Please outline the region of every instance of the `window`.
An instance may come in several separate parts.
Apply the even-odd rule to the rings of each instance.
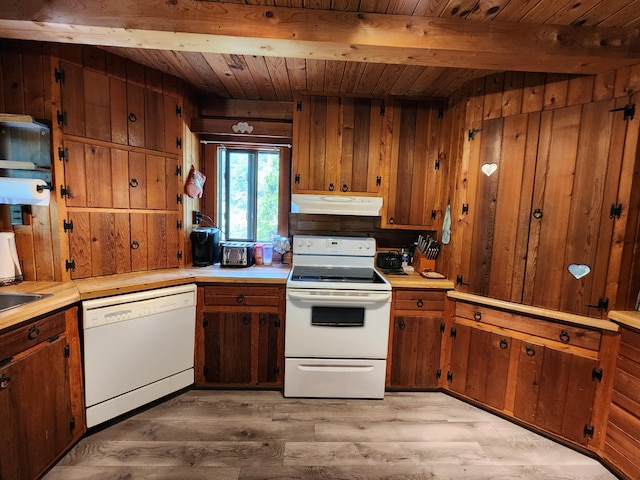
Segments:
[[[219,222],[225,238],[232,241],[270,241],[278,232],[279,210],[280,158],[279,149],[219,148],[218,153],[218,196],[217,201]]]

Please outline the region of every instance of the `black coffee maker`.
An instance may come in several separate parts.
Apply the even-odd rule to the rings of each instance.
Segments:
[[[192,260],[193,266],[199,267],[212,265],[219,262],[219,256],[220,230],[214,227],[197,227],[192,230],[190,236],[192,247]]]

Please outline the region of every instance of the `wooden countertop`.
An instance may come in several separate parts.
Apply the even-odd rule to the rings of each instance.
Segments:
[[[510,311],[549,319],[550,320],[563,322],[585,327],[615,332],[619,331],[619,327],[616,323],[606,320],[602,320],[589,317],[552,310],[521,304],[504,301],[482,296],[456,291],[448,291],[447,296],[454,299]]]
[[[608,318],[614,322],[618,324],[630,327],[640,331],[640,311],[610,311],[608,314]]]
[[[453,290],[455,286],[452,281],[445,279],[428,279],[423,277],[417,273],[413,272],[409,272],[405,275],[400,275],[388,274],[384,276],[394,288],[419,289],[434,289]]]

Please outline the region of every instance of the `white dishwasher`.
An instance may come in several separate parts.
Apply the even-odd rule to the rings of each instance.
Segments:
[[[85,398],[87,427],[92,427],[188,386],[194,384],[194,349],[196,294],[196,284],[189,284],[103,298],[82,302],[84,350]]]

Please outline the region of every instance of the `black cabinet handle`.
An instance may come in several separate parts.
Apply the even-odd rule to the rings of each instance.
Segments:
[[[35,339],[39,336],[40,332],[38,328],[35,326],[31,326],[28,331],[28,337],[30,340],[34,340]]]
[[[389,217],[388,222],[390,224],[394,224],[395,222],[395,221],[394,217]]]
[[[343,192],[347,192],[348,190],[348,186],[345,184],[343,184],[341,189],[342,189]]]
[[[136,178],[132,178],[129,183],[131,187],[136,188],[139,184],[139,183]]]
[[[418,299],[416,305],[420,308],[422,308],[424,304],[422,299]]]
[[[531,357],[535,356],[536,352],[532,347],[528,346],[525,347],[525,352],[527,356]]]
[[[482,319],[482,313],[480,311],[476,311],[474,315],[474,320],[479,321]]]
[[[331,191],[334,191],[335,187],[333,183],[330,183],[328,188],[330,192]]]
[[[5,375],[1,375],[3,376],[0,376],[0,390],[4,390],[4,389],[8,388],[11,378]]]
[[[559,337],[560,341],[564,343],[569,343],[570,339],[570,337],[569,333],[565,330],[564,330],[560,333]]]
[[[533,217],[536,219],[540,219],[543,217],[543,213],[542,213],[541,209],[535,209],[533,213]]]
[[[243,294],[239,294],[237,297],[237,303],[244,303],[244,300],[245,298]]]
[[[128,120],[132,122],[136,122],[137,121],[137,117],[135,113],[130,113],[128,116]]]
[[[404,330],[406,326],[404,321],[402,320],[400,320],[399,325],[399,329]]]
[[[138,249],[140,245],[139,242],[134,240],[131,244],[131,246],[130,246],[132,250],[136,250]]]
[[[508,348],[508,343],[506,339],[501,339],[501,340],[499,344],[500,348],[503,349],[503,350]]]

